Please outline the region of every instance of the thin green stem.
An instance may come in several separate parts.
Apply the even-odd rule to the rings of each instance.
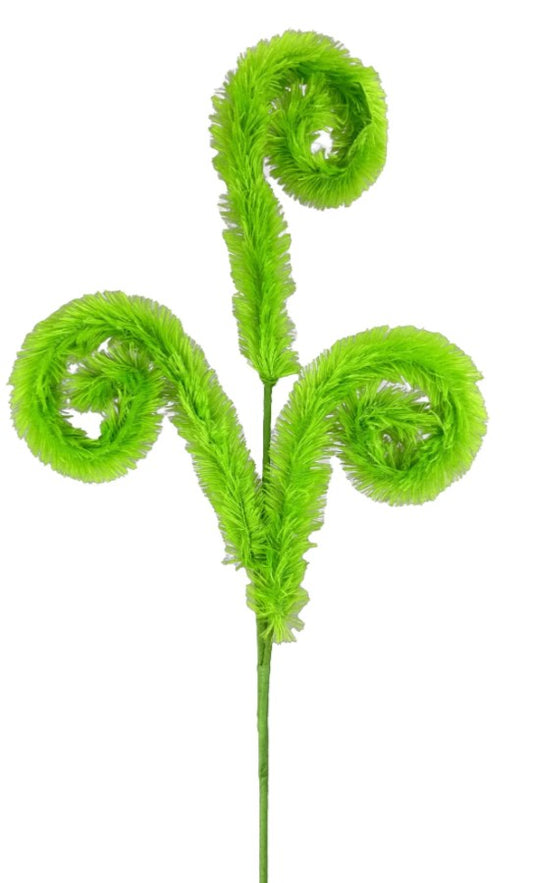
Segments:
[[[271,640],[262,641],[258,639],[258,655],[257,678],[258,699],[257,707],[258,745],[259,763],[258,767],[259,779],[259,877],[260,883],[267,883],[268,879],[268,795],[269,773],[269,745],[268,720],[270,665],[272,646]],[[262,647],[262,657],[259,657],[260,649]]]
[[[258,617],[257,622],[257,711],[258,745],[259,805],[259,883],[267,883],[268,879],[268,794],[269,772],[269,743],[268,720],[270,670],[272,643],[271,637],[263,637],[264,625]],[[270,459],[272,397],[273,384],[265,382],[263,404],[263,447],[262,482],[263,492],[268,478]]]
[[[263,448],[262,471],[262,482],[264,487],[267,480],[270,464],[271,423],[272,407],[272,397],[273,383],[264,382],[263,410]]]

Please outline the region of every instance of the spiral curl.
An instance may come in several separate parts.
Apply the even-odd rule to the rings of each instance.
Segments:
[[[374,499],[396,505],[430,501],[470,467],[486,429],[486,410],[476,382],[482,377],[470,358],[442,335],[410,327],[380,327],[340,340],[304,369],[277,421],[271,451],[271,467],[265,493],[267,524],[266,581],[260,577],[249,587],[249,602],[276,641],[292,640],[292,630],[303,627],[298,615],[309,597],[301,585],[307,564],[302,555],[314,544],[309,541],[310,534],[321,526],[326,492],[331,470],[329,459],[336,453],[355,487]]]
[[[216,511],[226,547],[227,561],[252,570],[262,555],[264,535],[256,472],[234,409],[199,346],[186,335],[179,320],[165,307],[140,296],[129,297],[118,291],[86,295],[63,306],[39,324],[27,335],[10,376],[12,414],[15,427],[37,457],[60,473],[88,482],[108,481],[123,475],[145,456],[157,437],[165,412],[186,442],[202,487]],[[102,415],[99,438],[90,438],[84,430],[73,426],[68,416],[71,410],[97,412]]]
[[[280,377],[299,372],[298,358],[292,347],[294,327],[286,312],[286,300],[294,291],[289,256],[290,239],[279,202],[265,179],[265,160],[269,161],[270,172],[288,194],[303,203],[320,209],[351,204],[378,176],[385,162],[387,129],[385,99],[377,73],[352,57],[340,43],[314,32],[288,31],[268,41],[263,41],[240,57],[236,71],[228,74],[224,87],[213,97],[212,144],[217,152],[213,163],[228,189],[221,199],[221,210],[228,227],[223,234],[229,250],[232,275],[237,290],[232,301],[239,330],[240,350],[266,383],[274,384]],[[321,130],[331,133],[332,151],[312,150],[317,135]]]

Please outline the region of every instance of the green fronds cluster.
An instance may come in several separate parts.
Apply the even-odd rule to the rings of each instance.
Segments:
[[[292,346],[295,331],[286,310],[286,300],[294,291],[289,255],[290,239],[281,208],[265,177],[265,161],[286,192],[303,203],[320,209],[350,204],[376,179],[385,161],[387,132],[385,98],[376,72],[352,57],[340,43],[315,32],[288,31],[268,41],[262,41],[240,58],[236,71],[228,73],[224,86],[213,98],[212,143],[217,152],[214,165],[227,187],[220,204],[227,227],[224,234],[230,255],[232,275],[236,288],[233,311],[238,322],[240,350],[266,383],[275,383],[280,377],[298,372],[298,360]],[[318,133],[328,131],[333,143],[330,151],[312,149]]]
[[[186,335],[180,322],[167,308],[143,297],[129,297],[119,291],[88,295],[64,305],[28,333],[10,376],[12,413],[16,430],[26,441],[33,453],[60,473],[89,482],[109,481],[124,474],[146,455],[156,438],[165,412],[187,443],[201,485],[215,509],[226,546],[227,560],[252,570],[263,551],[263,527],[255,466],[246,447],[234,407],[222,389],[199,346]],[[99,438],[90,438],[85,431],[72,425],[69,418],[72,410],[102,414]]]
[[[249,586],[249,602],[276,641],[292,639],[292,629],[302,628],[298,615],[308,597],[302,585],[306,564],[303,556],[312,545],[309,535],[321,526],[332,455],[337,454],[354,486],[375,499],[393,504],[420,503],[433,499],[469,468],[485,433],[486,410],[476,383],[481,377],[470,358],[441,335],[409,327],[380,327],[340,340],[304,369],[277,421],[270,454],[271,464],[265,494],[267,540],[265,576]]]
[[[340,340],[303,370],[299,368],[285,302],[294,289],[288,255],[290,240],[279,204],[265,178],[265,161],[288,194],[317,209],[351,203],[375,180],[383,165],[386,147],[385,101],[376,72],[350,57],[342,45],[320,34],[289,31],[246,52],[215,98],[211,140],[216,149],[215,166],[228,187],[222,203],[235,286],[234,309],[238,324],[241,350],[260,375],[268,392],[281,376],[301,372],[278,419],[270,448],[264,450],[265,481],[259,480],[233,406],[197,344],[186,335],[180,322],[167,308],[145,298],[110,292],[87,295],[67,304],[40,323],[27,335],[12,372],[12,413],[16,430],[35,454],[59,472],[89,482],[109,481],[132,469],[154,443],[165,413],[185,440],[201,485],[217,514],[229,561],[247,569],[249,605],[257,614],[260,641],[290,641],[302,624],[299,614],[309,598],[303,584],[311,533],[321,527],[332,456],[337,454],[354,486],[374,499],[394,505],[430,501],[469,468],[485,432],[486,413],[477,383],[481,376],[468,356],[440,335],[410,327],[380,327]],[[93,439],[70,421],[72,411],[101,414],[100,436]],[[312,150],[318,131],[331,133],[332,151]],[[270,435],[270,398],[264,412],[267,443]]]

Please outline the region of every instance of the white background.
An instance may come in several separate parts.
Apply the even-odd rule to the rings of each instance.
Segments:
[[[305,582],[311,597],[297,643],[274,648],[271,703],[271,883],[439,883],[529,883],[533,879],[532,636],[530,476],[531,118],[530,36],[524,3],[458,2],[232,2],[179,6],[177,2],[19,2],[4,3],[0,22],[1,142],[1,371],[4,385],[26,332],[63,303],[84,293],[117,288],[168,304],[204,350],[238,409],[254,458],[260,459],[261,386],[238,351],[229,267],[216,200],[224,188],[213,168],[208,129],[212,94],[246,48],[289,27],[330,34],[379,71],[388,97],[390,132],[387,166],[375,186],[350,208],[320,212],[300,206],[277,190],[293,237],[291,256],[297,292],[288,303],[304,364],[340,337],[379,324],[411,324],[441,332],[471,354],[481,371],[491,425],[470,474],[424,507],[391,508],[356,493],[335,463],[323,531],[316,535]],[[150,455],[129,476],[108,485],[86,485],[61,477],[35,459],[11,428],[7,385],[2,394],[2,586],[0,600],[0,878],[5,883],[156,883],[256,880],[257,846],[254,618],[245,604],[245,575],[221,564],[223,549],[214,514],[200,491],[183,442],[168,423]],[[288,378],[275,389],[275,410],[279,410],[292,384]]]

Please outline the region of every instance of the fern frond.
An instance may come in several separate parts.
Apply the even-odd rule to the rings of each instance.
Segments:
[[[213,163],[228,189],[221,199],[221,211],[227,225],[224,235],[230,254],[232,276],[237,290],[232,301],[238,325],[240,349],[265,383],[274,384],[280,377],[298,372],[298,359],[292,347],[295,329],[287,314],[286,300],[294,291],[289,255],[290,238],[280,205],[265,178],[265,160],[270,161],[270,171],[288,193],[303,203],[322,209],[351,203],[376,179],[384,163],[386,148],[385,98],[376,72],[354,59],[340,43],[314,32],[288,31],[268,41],[264,40],[240,57],[236,71],[228,74],[223,87],[213,98],[212,143],[217,152]],[[313,152],[313,143],[321,130],[330,132],[333,147],[327,156],[323,149]]]
[[[200,483],[216,512],[229,561],[252,570],[263,554],[264,538],[258,477],[234,409],[199,346],[186,335],[180,322],[167,308],[143,297],[129,297],[121,292],[103,292],[73,300],[42,321],[27,335],[10,376],[12,415],[17,432],[39,458],[59,472],[84,481],[99,482],[120,477],[148,452],[160,429],[164,408],[188,446]],[[99,438],[94,439],[68,421],[71,409],[102,413]],[[107,341],[107,350],[98,349]]]
[[[341,43],[319,33],[289,30],[246,51],[214,97],[210,129],[216,170],[228,188],[220,202],[234,285],[233,308],[238,327],[240,350],[263,381],[263,470],[260,482],[233,406],[197,344],[186,335],[179,320],[163,305],[116,291],[88,295],[68,303],[39,324],[27,335],[10,377],[12,415],[17,432],[40,459],[62,473],[83,481],[100,482],[120,477],[146,455],[155,440],[165,413],[185,440],[201,486],[216,511],[228,560],[248,573],[247,601],[257,616],[257,711],[260,809],[259,874],[261,883],[268,881],[268,706],[272,642],[293,641],[308,594],[302,584],[311,534],[322,525],[332,455],[337,455],[354,486],[375,499],[397,505],[430,501],[469,468],[485,433],[486,411],[476,382],[482,377],[469,357],[441,335],[408,327],[380,327],[338,341],[302,371],[293,345],[295,330],[286,308],[294,289],[289,256],[290,239],[281,207],[265,177],[269,172],[291,198],[320,209],[351,204],[376,180],[385,162],[387,134],[385,97],[376,71],[351,57]],[[281,377],[301,372],[299,377],[271,435],[272,388]],[[71,410],[101,414],[100,437],[92,439],[70,421]],[[331,150],[316,147],[319,134],[330,134]]]
[[[481,377],[470,358],[441,335],[409,327],[380,327],[340,340],[304,369],[278,419],[271,448],[271,463],[265,495],[267,554],[264,570],[249,588],[249,603],[276,641],[293,640],[292,630],[303,627],[298,615],[308,598],[302,583],[306,566],[303,556],[312,545],[309,534],[321,527],[332,454],[338,454],[354,486],[375,499],[395,505],[431,500],[469,468],[485,433],[486,410],[476,383]]]

